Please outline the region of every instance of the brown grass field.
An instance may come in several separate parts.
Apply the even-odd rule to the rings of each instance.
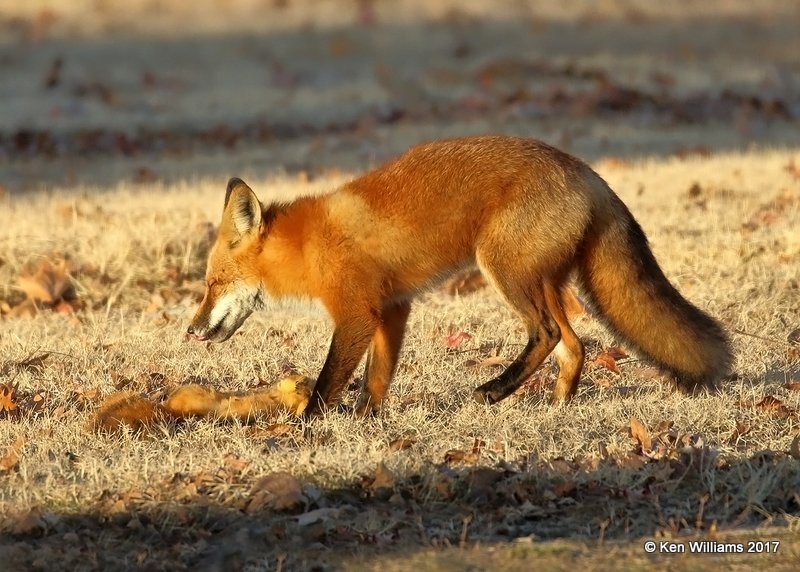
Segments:
[[[0,567],[17,570],[129,570],[457,570],[676,569],[797,570],[800,558],[800,87],[798,8],[790,3],[737,1],[654,3],[640,1],[478,2],[210,1],[180,2],[0,2],[0,416]],[[734,375],[714,391],[690,396],[673,391],[671,381],[621,347],[590,313],[573,320],[588,354],[577,398],[563,407],[546,402],[556,371],[549,360],[520,392],[492,408],[475,404],[470,393],[516,355],[525,335],[521,324],[493,290],[428,292],[415,303],[398,373],[381,416],[360,421],[344,408],[306,424],[285,413],[243,424],[195,420],[109,435],[91,432],[91,415],[106,397],[124,389],[159,400],[180,384],[199,383],[230,392],[271,384],[293,371],[314,377],[324,360],[331,328],[324,316],[287,312],[255,314],[229,342],[212,346],[184,340],[186,325],[202,295],[205,258],[219,220],[227,177],[243,176],[263,200],[325,192],[417,141],[483,131],[538,137],[586,159],[616,190],[640,222],[663,269],[684,296],[722,321],[735,347]],[[690,554],[688,541],[739,543],[756,554]],[[687,546],[687,554],[645,553],[649,539]]]

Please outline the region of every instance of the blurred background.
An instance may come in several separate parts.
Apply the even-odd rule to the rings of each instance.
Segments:
[[[140,183],[299,172],[312,178],[322,172],[366,169],[420,140],[487,131],[538,137],[590,160],[621,157],[705,154],[755,145],[776,146],[800,144],[800,2],[728,0],[654,2],[647,0],[511,0],[492,2],[473,0],[118,0],[1,0],[0,5],[0,186],[9,194],[46,187],[107,186],[122,182]]]

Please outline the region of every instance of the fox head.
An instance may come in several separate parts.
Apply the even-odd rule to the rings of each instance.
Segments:
[[[228,182],[222,218],[218,235],[209,255],[206,272],[204,297],[187,330],[188,337],[202,341],[222,342],[231,337],[253,311],[263,305],[263,287],[256,263],[268,225],[268,211],[264,211],[254,192],[240,178],[233,178]]]

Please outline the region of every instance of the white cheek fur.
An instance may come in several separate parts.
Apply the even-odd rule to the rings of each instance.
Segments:
[[[264,294],[261,300],[261,309],[269,311],[287,311],[291,313],[304,315],[329,317],[327,310],[320,300],[308,297],[288,297],[274,298]]]
[[[215,327],[222,322],[223,319],[230,313],[236,302],[236,295],[233,293],[229,293],[222,296],[217,302],[210,313],[208,322],[210,327]]]

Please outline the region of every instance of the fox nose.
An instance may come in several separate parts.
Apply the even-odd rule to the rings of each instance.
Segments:
[[[197,333],[193,325],[190,324],[187,330],[186,334],[188,339],[200,339],[200,337]]]

